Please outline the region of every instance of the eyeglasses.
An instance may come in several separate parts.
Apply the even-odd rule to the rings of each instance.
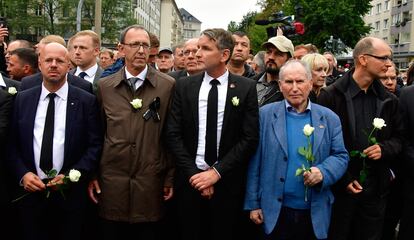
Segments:
[[[386,60],[392,61],[392,57],[388,56],[380,56],[369,54],[362,54],[365,55],[375,58],[384,62],[388,61]]]
[[[123,45],[125,45],[129,46],[129,47],[134,49],[138,48],[138,50],[141,46],[144,50],[148,50],[150,47],[150,45],[146,43],[136,42],[134,43],[123,43]]]
[[[183,52],[184,56],[188,56],[192,53],[194,55],[197,53],[198,49],[194,49],[192,50],[186,50]]]

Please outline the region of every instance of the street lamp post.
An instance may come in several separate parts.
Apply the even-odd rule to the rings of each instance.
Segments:
[[[82,8],[84,0],[79,0],[79,2],[77,8],[76,26],[76,30],[77,32],[81,31],[81,18]]]

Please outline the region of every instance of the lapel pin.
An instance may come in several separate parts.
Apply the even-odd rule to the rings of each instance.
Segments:
[[[71,103],[72,107],[74,104],[72,101]]]
[[[231,83],[230,86],[230,88],[235,88],[237,86],[233,83]]]

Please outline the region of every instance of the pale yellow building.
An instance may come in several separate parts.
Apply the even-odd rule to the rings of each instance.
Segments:
[[[383,39],[389,43],[394,53],[394,61],[399,68],[402,69],[407,68],[410,61],[414,59],[414,35],[410,33],[414,32],[414,24],[412,24],[412,14],[414,7],[413,0],[373,0],[371,3],[372,7],[369,13],[364,18],[365,23],[372,28],[369,35]]]
[[[183,33],[184,23],[179,10],[174,0],[161,0],[161,10],[160,33],[160,47],[170,47],[183,42]]]

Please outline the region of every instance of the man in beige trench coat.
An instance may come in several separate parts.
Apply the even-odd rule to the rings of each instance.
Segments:
[[[126,28],[121,34],[120,42],[121,44],[120,51],[125,54],[125,66],[120,71],[102,79],[98,83],[97,97],[101,107],[105,130],[104,148],[96,181],[92,181],[89,186],[89,195],[98,206],[102,224],[101,228],[103,239],[124,239],[129,233],[137,237],[133,239],[154,239],[158,221],[162,218],[162,211],[163,201],[170,199],[173,193],[172,188],[172,180],[173,166],[166,154],[162,141],[162,135],[176,81],[170,77],[157,71],[146,63],[149,55],[150,41],[148,33],[142,26],[134,25]]]

